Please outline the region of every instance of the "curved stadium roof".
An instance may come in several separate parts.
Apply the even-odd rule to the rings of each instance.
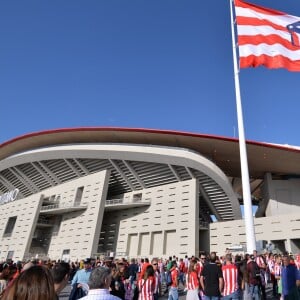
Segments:
[[[235,202],[236,196],[242,195],[238,139],[176,131],[128,128],[86,127],[84,128],[69,128],[37,132],[15,138],[0,145],[0,193],[5,193],[13,188],[18,187],[24,197],[63,182],[107,168],[111,170],[112,174],[109,186],[109,198],[122,193],[193,178],[197,178],[200,188],[199,199],[204,221],[209,221],[209,216],[213,214],[220,220],[227,220],[239,218],[240,212]],[[260,187],[266,171],[272,173],[275,178],[295,177],[300,175],[300,150],[291,147],[247,141],[247,148],[250,180],[253,199],[260,201]],[[231,194],[227,188],[221,173],[216,169],[214,175],[209,175],[210,164],[218,166],[226,175],[230,181],[235,194]],[[137,159],[138,147],[152,147],[149,151],[148,160]],[[117,148],[118,155],[111,157],[109,152],[105,152],[104,145],[109,145],[110,149],[122,145],[122,148]],[[157,154],[169,149],[165,147],[176,150],[173,155],[177,160],[172,159],[170,154],[158,158]],[[184,156],[188,161],[183,161],[179,164],[175,163],[181,155],[179,151],[184,152]],[[135,144],[137,153],[125,148]]]

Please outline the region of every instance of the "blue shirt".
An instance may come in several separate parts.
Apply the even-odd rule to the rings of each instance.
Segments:
[[[72,285],[76,284],[83,283],[87,284],[92,270],[91,268],[89,269],[84,269],[78,270],[73,278],[71,285],[72,283]]]
[[[287,266],[282,267],[282,292],[284,296],[287,296],[296,286],[296,280],[300,280],[300,273],[297,269],[295,265],[290,264]]]

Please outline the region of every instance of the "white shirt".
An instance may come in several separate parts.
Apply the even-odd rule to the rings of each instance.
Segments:
[[[110,293],[108,289],[91,289],[90,291],[89,289],[88,295],[82,298],[79,299],[83,300],[120,300],[120,298],[116,296],[110,294]]]

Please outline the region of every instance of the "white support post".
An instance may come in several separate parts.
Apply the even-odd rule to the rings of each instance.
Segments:
[[[256,245],[254,227],[250,186],[248,166],[246,147],[244,128],[243,119],[241,99],[240,90],[239,77],[239,73],[237,61],[236,46],[235,33],[234,29],[233,4],[234,6],[233,0],[230,0],[231,23],[232,39],[233,52],[234,72],[235,87],[237,112],[238,128],[239,141],[240,157],[241,170],[242,182],[243,194],[244,212],[245,228],[247,247],[247,252],[252,253],[256,249]]]

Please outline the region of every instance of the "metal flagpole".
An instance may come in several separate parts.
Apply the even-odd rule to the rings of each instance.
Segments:
[[[236,100],[237,113],[238,127],[240,158],[241,167],[242,183],[243,195],[244,211],[245,229],[246,233],[247,251],[248,253],[252,253],[256,249],[256,245],[254,227],[250,186],[248,166],[247,157],[245,137],[243,119],[241,99],[240,90],[239,77],[239,73],[237,61],[236,46],[235,34],[234,27],[235,23],[233,15],[233,10],[234,0],[230,0],[231,24],[233,51],[234,73]]]

